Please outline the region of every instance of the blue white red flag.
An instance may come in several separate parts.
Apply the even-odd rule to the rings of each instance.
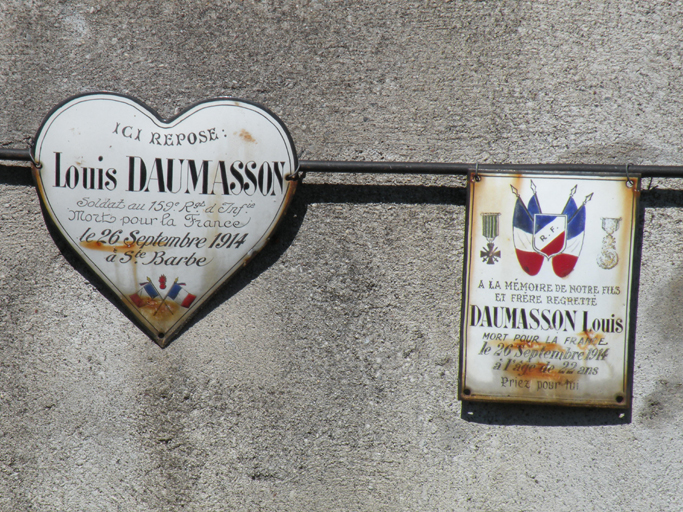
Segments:
[[[577,187],[572,188],[570,196],[561,214],[542,214],[535,187],[532,181],[531,186],[534,192],[526,207],[517,190],[512,186],[513,193],[517,196],[513,217],[513,241],[518,261],[522,269],[528,274],[534,276],[540,272],[544,259],[550,259],[555,274],[559,277],[565,277],[573,271],[581,251],[584,237],[586,217],[585,205],[592,197],[592,193],[586,197],[582,205],[578,208],[573,198]]]
[[[536,252],[533,245],[533,238],[534,228],[533,215],[540,212],[538,202],[535,194],[529,202],[528,209],[517,193],[517,197],[513,217],[513,240],[518,261],[522,269],[528,274],[534,276],[538,274],[541,268],[544,257]],[[512,189],[515,194],[517,189]]]
[[[560,277],[564,277],[573,271],[581,251],[584,238],[586,218],[585,201],[578,209],[573,197],[570,197],[563,211],[563,215],[567,216],[566,242],[566,246],[563,252],[552,259],[552,264],[555,274]],[[587,199],[589,201],[590,195]]]
[[[146,283],[139,283],[141,287],[137,292],[129,296],[130,298],[136,306],[141,307],[147,303],[146,299],[151,298],[155,298],[159,296],[159,295],[155,287],[150,281]]]
[[[175,282],[172,286],[168,293],[166,297],[171,299],[175,302],[181,306],[185,308],[189,308],[192,303],[196,298],[196,296],[186,291],[183,287],[186,283],[179,283]]]
[[[563,215],[534,214],[534,235],[533,240],[534,250],[549,259],[558,254],[562,253],[566,245],[566,237],[567,217]]]

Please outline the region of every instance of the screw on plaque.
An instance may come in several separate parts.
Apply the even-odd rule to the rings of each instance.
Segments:
[[[478,173],[479,165],[479,163],[475,163],[474,178],[473,176],[474,181],[479,182],[481,181],[481,178]]]
[[[299,161],[303,156],[306,152],[306,149],[303,149],[297,156],[297,167],[295,171],[285,176],[286,181],[302,181],[305,176],[305,171],[300,171],[300,165]]]
[[[634,182],[630,177],[629,172],[629,168],[630,164],[628,162],[625,166],[626,181],[626,185],[628,188],[632,188],[634,186]]]
[[[35,157],[33,153],[32,149],[34,145],[33,137],[30,137],[28,141],[28,152],[30,159],[32,163],[36,169],[41,169],[43,165],[41,162],[36,161]]]

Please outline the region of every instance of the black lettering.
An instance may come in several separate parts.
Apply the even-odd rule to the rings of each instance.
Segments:
[[[109,168],[105,173],[107,180],[105,184],[105,188],[110,191],[115,189],[117,185],[117,181],[115,175],[117,171],[113,168]]]
[[[215,187],[219,182],[222,186],[222,192],[225,196],[230,194],[230,186],[228,180],[228,176],[226,166],[224,161],[219,161],[219,169],[216,174],[216,177],[212,189],[212,193],[216,193]]]
[[[540,320],[537,315],[538,313],[538,309],[532,309],[529,313],[529,315],[530,319],[535,323],[531,324],[530,322],[529,328],[533,330],[539,328],[540,326]]]
[[[57,152],[55,152],[55,167],[56,171],[55,176],[55,187],[62,187],[64,186],[60,184],[61,172],[61,153]]]
[[[236,195],[241,193],[244,187],[245,183],[244,177],[241,174],[244,169],[244,164],[240,161],[235,161],[231,166],[230,172],[237,182],[230,183],[230,189],[232,193]]]
[[[247,178],[253,183],[253,188],[249,183],[245,183],[244,188],[244,192],[249,196],[253,196],[257,189],[258,181],[255,172],[258,166],[255,161],[251,161],[246,164],[245,171]]]
[[[188,160],[189,170],[189,177],[187,185],[186,193],[190,193],[190,180],[192,181],[192,185],[196,193],[197,187],[201,175],[202,185],[202,189],[201,194],[208,194],[208,166],[210,161],[204,160],[201,167],[200,171],[198,171],[194,160]]]
[[[147,183],[147,187],[145,189],[145,193],[150,191],[149,185],[154,181],[158,182],[157,183],[157,192],[166,192],[165,182],[165,178],[163,172],[163,166],[161,158],[156,158],[154,162],[154,167],[150,173],[150,177]],[[173,159],[167,159],[172,174]],[[172,182],[172,175],[171,180]]]
[[[69,188],[74,189],[78,185],[79,181],[79,173],[78,169],[74,166],[70,166],[67,170],[65,174],[65,183]]]
[[[552,315],[552,328],[557,331],[561,330],[564,324],[564,318],[561,311],[559,310],[555,310]]]
[[[139,157],[133,156],[129,156],[129,180],[128,191],[134,191],[136,192],[141,191],[144,189],[147,182],[147,170],[143,160]],[[136,190],[135,184],[136,180],[136,160],[139,160],[139,186]]]
[[[480,308],[475,305],[472,305],[471,308],[470,321],[470,325],[473,326],[478,326],[478,325],[481,320],[482,314]]]
[[[271,171],[268,162],[264,162],[260,167],[258,174],[258,184],[259,190],[263,196],[267,195],[273,187],[273,179]]]
[[[284,185],[283,181],[284,177],[284,168],[285,162],[273,162],[272,169],[275,176],[276,180],[280,187],[280,192],[282,194]],[[275,187],[274,187],[271,195],[275,195]]]

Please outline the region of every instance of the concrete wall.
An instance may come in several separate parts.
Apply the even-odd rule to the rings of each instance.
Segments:
[[[27,168],[8,162],[0,171],[0,510],[486,510],[680,510],[683,506],[683,277],[683,197],[681,180],[655,179],[643,196],[643,252],[637,316],[633,409],[629,412],[532,406],[463,405],[456,399],[465,201],[462,178],[309,175],[298,191],[276,240],[227,286],[165,351],[158,348],[107,299],[87,269],[60,250],[47,231]],[[683,9],[674,2],[347,1],[260,1],[72,2],[4,0],[0,5],[0,144],[23,148],[52,106],[73,94],[101,89],[131,94],[166,115],[203,98],[228,95],[263,103],[284,119],[304,159],[671,164],[682,163],[683,72],[681,68]]]

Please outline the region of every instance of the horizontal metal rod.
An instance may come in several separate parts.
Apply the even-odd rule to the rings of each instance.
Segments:
[[[464,175],[477,168],[477,164],[471,163],[439,163],[417,162],[361,162],[339,161],[300,161],[300,170],[304,172],[391,174],[423,174],[446,175]],[[482,172],[487,171],[553,171],[579,173],[610,173],[626,175],[626,165],[572,164],[478,164],[478,170]],[[634,165],[628,164],[628,173],[645,177],[683,177],[683,166],[662,166]]]
[[[301,160],[299,169],[304,172],[319,173],[355,173],[378,174],[401,174],[464,175],[477,168],[477,164],[471,163],[396,162],[364,162],[342,161],[315,161]],[[553,171],[579,173],[605,173],[626,174],[626,165],[572,164],[554,163],[556,164],[478,164],[479,171]],[[672,166],[652,165],[628,165],[629,174],[639,174],[644,177],[662,177],[666,178],[683,177],[683,165]],[[11,161],[31,161],[30,149],[0,148],[0,160]]]
[[[17,161],[31,161],[31,154],[29,149],[0,148],[0,160]]]

